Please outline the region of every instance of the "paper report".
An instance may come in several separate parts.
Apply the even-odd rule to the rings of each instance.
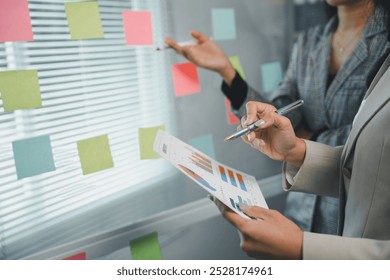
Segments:
[[[248,218],[239,210],[239,205],[258,206],[265,208],[269,208],[268,207],[255,178],[249,175],[218,162],[201,152],[166,132],[160,130],[155,139],[154,146],[154,150],[178,169],[187,176],[234,211],[243,217]]]

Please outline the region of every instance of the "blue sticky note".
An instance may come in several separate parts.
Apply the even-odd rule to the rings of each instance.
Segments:
[[[215,158],[215,153],[213,136],[211,134],[208,134],[193,138],[189,140],[189,144],[199,150],[212,158]]]
[[[18,179],[29,177],[56,170],[54,162],[50,139],[50,137],[46,135],[47,136],[41,136],[15,141],[12,143],[13,147],[13,152],[17,175]]]
[[[261,65],[261,71],[263,87],[264,92],[271,92],[275,90],[278,86],[282,80],[282,70],[281,63],[277,61],[275,62],[267,63]]]
[[[235,13],[234,9],[230,8],[224,8],[220,9],[212,9],[212,19],[213,35],[213,39],[216,40],[232,40],[236,39],[236,32]]]

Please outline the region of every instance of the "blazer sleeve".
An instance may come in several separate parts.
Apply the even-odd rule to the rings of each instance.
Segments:
[[[381,260],[390,259],[390,240],[378,240],[362,238],[355,238],[331,235],[306,232],[304,232],[303,243],[303,259],[312,260],[352,260],[356,259],[371,260]]]
[[[338,147],[332,147],[319,143],[307,140],[305,140],[306,144],[306,153],[303,165],[292,174],[288,174],[288,170],[293,170],[289,164],[283,163],[283,188],[287,191],[293,191],[338,197],[339,193],[340,175],[340,161],[343,148],[342,146]]]

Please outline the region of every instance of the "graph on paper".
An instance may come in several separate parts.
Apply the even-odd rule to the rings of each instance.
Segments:
[[[240,210],[240,205],[254,206],[255,205],[268,208],[264,198],[258,185],[256,179],[252,176],[218,162],[201,152],[164,131],[159,131],[154,142],[154,150],[173,165],[184,174],[208,192],[217,198],[227,206],[242,216],[247,218]]]

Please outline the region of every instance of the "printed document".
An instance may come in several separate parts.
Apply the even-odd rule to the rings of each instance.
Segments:
[[[255,177],[249,175],[225,165],[214,160],[208,156],[164,131],[159,130],[154,143],[154,150],[192,180],[242,217],[249,218],[240,211],[239,205],[258,206],[265,208],[269,208],[268,207],[256,180]]]

